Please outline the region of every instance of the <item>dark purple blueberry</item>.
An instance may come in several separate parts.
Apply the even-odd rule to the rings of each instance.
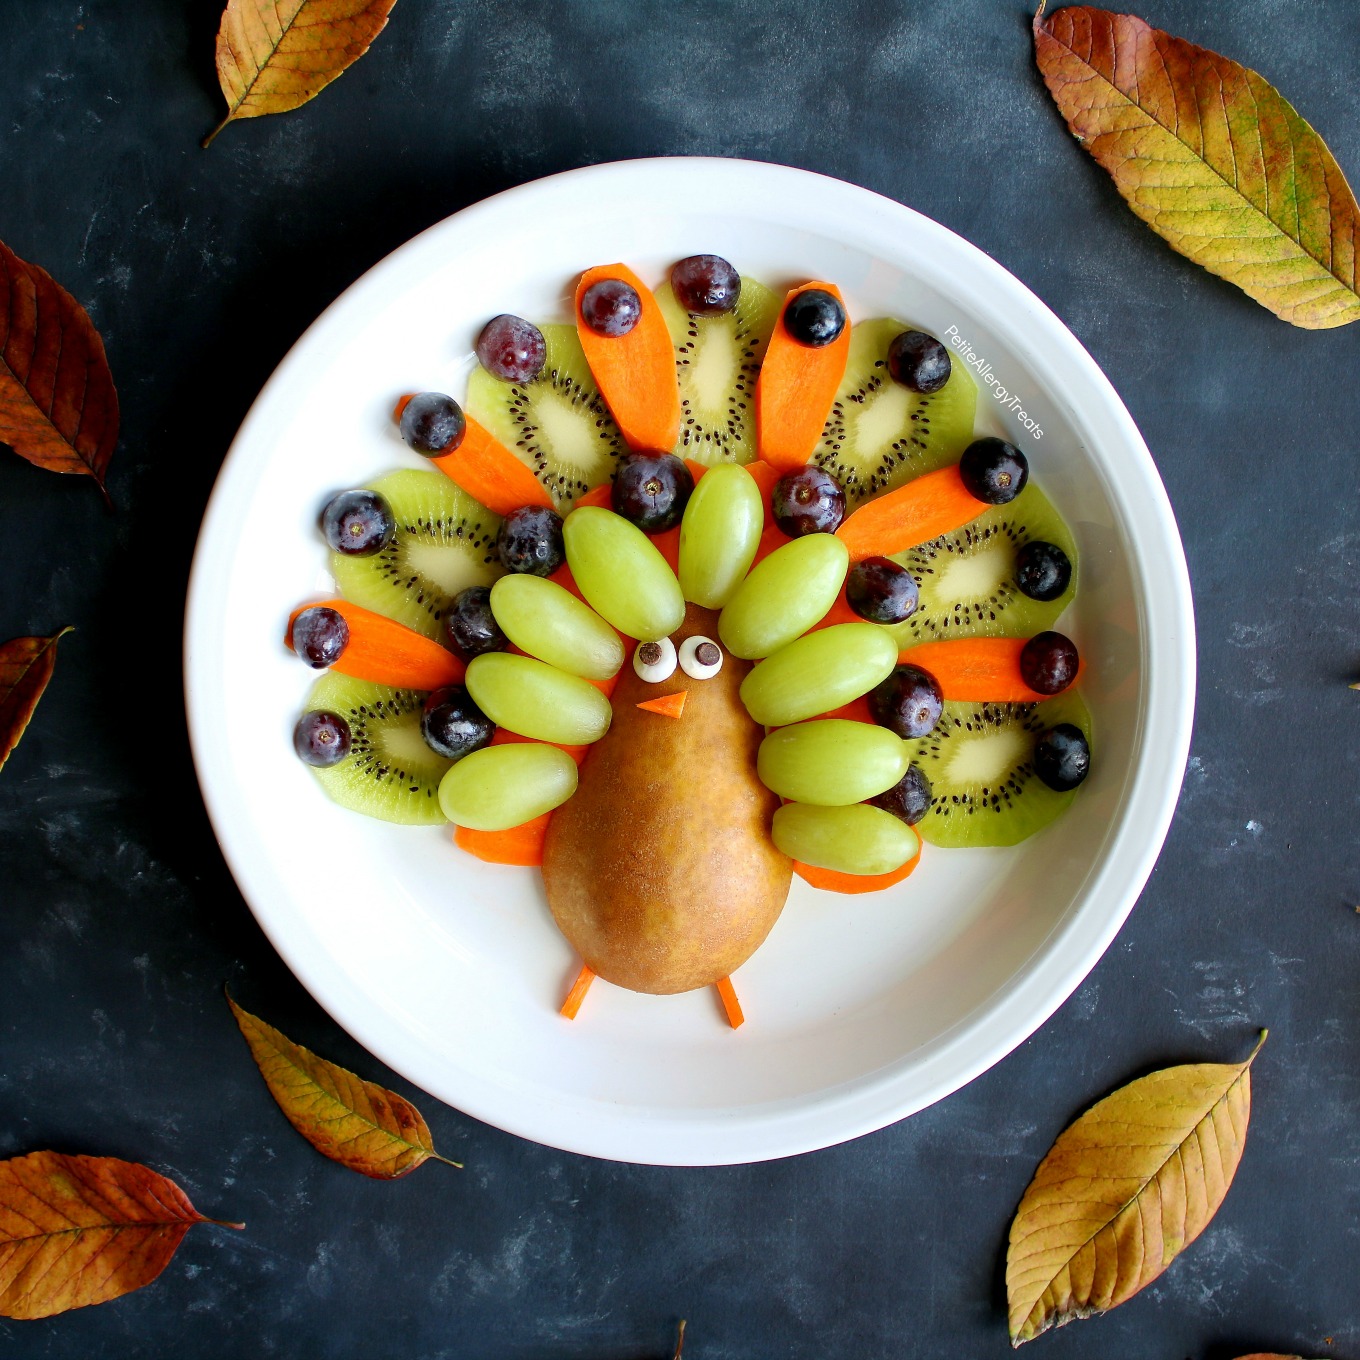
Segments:
[[[1020,668],[1022,679],[1032,690],[1045,695],[1057,694],[1068,687],[1077,676],[1079,661],[1077,648],[1067,637],[1057,632],[1047,631],[1034,636],[1025,645],[1020,654]]]
[[[462,685],[452,685],[433,691],[427,698],[422,709],[421,730],[426,743],[436,754],[452,760],[457,760],[488,745],[494,735],[495,725],[472,700],[467,690]]]
[[[984,437],[973,442],[965,449],[959,464],[960,475],[967,491],[977,499],[988,504],[999,505],[1009,503],[1023,490],[1028,478],[1028,465],[1025,457],[1014,445],[995,437]]]
[[[670,277],[672,289],[677,300],[688,313],[696,315],[711,315],[731,312],[737,305],[741,283],[740,275],[728,261],[716,255],[704,254],[687,257],[673,266]]]
[[[621,458],[612,488],[611,503],[614,511],[647,533],[659,533],[679,523],[694,487],[692,475],[683,460],[671,454],[633,453]]]
[[[542,506],[525,506],[510,511],[502,521],[497,540],[497,550],[501,561],[507,570],[547,577],[556,571],[565,561],[565,555],[561,517],[552,510]]]
[[[606,337],[618,337],[630,332],[640,320],[642,308],[641,300],[636,290],[624,281],[616,279],[601,279],[587,288],[581,299],[580,307],[582,319],[593,332]]]
[[[443,455],[456,450],[462,443],[466,426],[464,414],[457,402],[447,395],[434,392],[423,392],[412,396],[403,409],[399,423],[401,436],[408,445],[419,453],[432,457]]]
[[[334,550],[348,556],[369,556],[378,552],[392,540],[396,530],[395,518],[388,502],[379,494],[371,490],[361,489],[339,493],[327,504],[321,518],[322,530],[327,543]]]
[[[918,765],[911,764],[901,780],[891,788],[869,800],[871,804],[893,814],[908,825],[916,825],[930,809],[932,794],[929,779]]]
[[[1018,589],[1029,598],[1044,602],[1056,600],[1066,591],[1071,579],[1071,564],[1065,552],[1059,546],[1040,540],[1031,540],[1020,548],[1016,556],[1015,579]]]
[[[923,737],[933,729],[941,715],[943,698],[939,684],[933,675],[917,667],[907,664],[898,664],[890,675],[870,692],[869,701],[875,721],[905,739]]]
[[[838,482],[820,466],[810,464],[780,478],[771,491],[771,509],[778,528],[791,538],[818,532],[834,533],[843,520],[845,511],[845,496]]]
[[[349,640],[349,627],[343,616],[334,609],[324,606],[314,606],[302,610],[293,621],[291,629],[291,644],[295,652],[311,666],[318,669],[326,668],[338,660]]]
[[[912,390],[926,395],[941,389],[949,379],[952,367],[949,353],[943,344],[936,338],[918,330],[910,330],[897,335],[889,345],[887,357],[889,373],[894,380]]]
[[[546,341],[538,327],[518,316],[502,314],[493,318],[483,329],[476,342],[475,349],[479,363],[494,376],[511,383],[528,383],[539,375],[546,361]]]
[[[1036,742],[1033,760],[1036,775],[1049,787],[1059,792],[1065,792],[1078,786],[1088,775],[1090,763],[1090,749],[1084,733],[1076,725],[1063,723],[1043,732]]]
[[[837,298],[826,290],[812,288],[802,291],[787,304],[783,316],[785,328],[795,341],[810,347],[822,347],[832,343],[841,335],[846,323],[845,309]]]
[[[342,716],[329,711],[319,710],[306,713],[296,723],[293,740],[296,753],[304,763],[317,768],[327,768],[340,762],[348,755],[351,747],[351,728]]]
[[[919,601],[919,586],[914,577],[900,565],[885,557],[875,556],[861,560],[850,569],[846,579],[846,597],[851,609],[862,618],[880,624],[893,624],[903,621],[916,611]]]
[[[454,597],[451,607],[444,620],[446,639],[455,653],[465,662],[485,653],[506,650],[508,639],[495,619],[490,603],[491,589],[485,586],[472,586],[464,589]]]

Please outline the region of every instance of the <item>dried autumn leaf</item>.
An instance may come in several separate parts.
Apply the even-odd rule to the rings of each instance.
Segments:
[[[1033,22],[1038,67],[1069,128],[1110,175],[1132,209],[1178,251],[1238,287],[1283,319],[1310,330],[1339,326],[1360,318],[1357,266],[1360,209],[1341,169],[1319,135],[1262,76],[1223,56],[1153,28],[1138,18],[1083,6],[1065,7],[1044,20],[1042,2]]]
[[[229,107],[226,117],[201,144],[206,148],[221,130],[233,120],[290,111],[307,102],[363,55],[384,27],[397,0],[228,0],[217,38],[216,61],[221,87]]]
[[[349,1168],[376,1179],[393,1179],[404,1176],[431,1157],[454,1167],[461,1166],[434,1151],[428,1127],[417,1109],[401,1096],[315,1055],[244,1009],[229,996],[228,1001],[270,1091],[290,1122],[319,1152]]]
[[[57,641],[72,629],[68,627],[49,637],[20,637],[0,645],[0,770],[21,738],[54,670]]]
[[[0,440],[33,464],[56,472],[89,475],[104,492],[104,476],[118,437],[119,404],[101,338],[83,307],[42,268],[25,262],[0,242]]]
[[[1264,1031],[1251,1055],[1240,1064],[1192,1064],[1165,1069],[1136,1080],[1093,1106],[1064,1132],[1041,1163],[1017,1210],[1010,1232],[1006,1275],[1011,1341],[1016,1346],[1070,1320],[1098,1315],[1126,1301],[1157,1277],[1209,1223],[1230,1187],[1243,1148],[1250,1112],[1250,1067],[1266,1036]]]
[[[0,1316],[16,1319],[42,1318],[74,1308],[105,1302],[149,1284],[162,1272],[190,1227],[204,1221],[241,1230],[244,1224],[219,1222],[199,1214],[176,1183],[139,1164],[108,1157],[74,1156],[45,1151],[0,1161]]]

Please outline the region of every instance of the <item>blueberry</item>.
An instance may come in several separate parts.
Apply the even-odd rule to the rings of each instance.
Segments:
[[[728,313],[735,309],[739,298],[741,282],[740,273],[726,260],[714,254],[689,256],[673,266],[670,277],[673,292],[680,305],[689,313],[695,315],[710,315]]]
[[[327,504],[321,518],[322,530],[327,543],[334,550],[348,556],[372,556],[390,543],[396,531],[395,518],[388,502],[379,494],[371,490],[361,489],[339,493]]]
[[[846,581],[846,597],[851,609],[862,618],[880,624],[900,623],[916,611],[919,601],[919,586],[914,577],[900,565],[885,557],[875,556],[861,560],[850,569]]]
[[[1041,734],[1036,743],[1033,760],[1035,771],[1041,781],[1056,791],[1063,792],[1073,789],[1083,782],[1089,772],[1090,752],[1087,740],[1081,729],[1072,724],[1057,725]]]
[[[1027,642],[1021,652],[1019,662],[1022,679],[1032,690],[1045,695],[1057,694],[1068,687],[1076,677],[1079,664],[1078,650],[1069,638],[1057,632],[1047,631],[1036,635]]]
[[[870,692],[869,703],[875,721],[905,739],[924,737],[934,728],[941,714],[943,697],[938,681],[930,673],[909,664],[898,664],[890,675]]]
[[[890,375],[897,382],[918,393],[929,394],[940,390],[949,379],[952,367],[950,356],[944,345],[936,338],[918,330],[910,330],[897,335],[889,345],[887,360]]]
[[[817,532],[834,533],[844,518],[845,496],[838,482],[818,465],[812,464],[780,477],[771,493],[771,508],[777,527],[791,538]]]
[[[871,804],[891,813],[899,818],[908,825],[915,825],[927,814],[931,804],[932,792],[929,779],[918,765],[911,764],[902,778],[896,785],[869,800]]]
[[[497,538],[497,550],[501,561],[507,570],[547,577],[555,571],[566,561],[561,517],[549,508],[538,506],[526,506],[512,510],[503,518]]]
[[[967,491],[977,499],[988,504],[999,505],[1009,503],[1023,490],[1028,478],[1027,459],[1016,447],[996,437],[984,437],[973,442],[965,449],[959,464],[959,473]]]
[[[837,298],[825,290],[812,288],[798,293],[786,306],[783,317],[785,327],[791,337],[799,343],[812,347],[822,347],[832,343],[841,335],[846,323],[845,309]]]
[[[446,638],[452,649],[462,660],[469,661],[475,656],[490,652],[505,650],[508,645],[508,639],[496,621],[490,605],[491,589],[485,586],[472,586],[464,589],[454,597],[451,607],[444,620]]]
[[[292,622],[290,641],[294,651],[311,666],[318,669],[326,668],[338,660],[349,640],[349,627],[343,616],[334,609],[324,606],[314,606],[302,610]]]
[[[305,713],[298,721],[294,730],[294,746],[297,756],[308,765],[319,768],[326,768],[341,762],[350,752],[352,738],[350,726],[342,716],[328,711],[319,710]]]
[[[642,307],[641,300],[636,290],[624,281],[615,279],[602,279],[591,285],[582,296],[580,305],[581,317],[590,329],[601,336],[618,337],[630,332],[640,320]]]
[[[1031,540],[1020,548],[1016,556],[1015,579],[1018,589],[1029,598],[1043,602],[1056,601],[1066,590],[1071,580],[1071,564],[1065,552],[1059,546],[1040,540]]]
[[[496,727],[474,702],[463,685],[452,685],[433,691],[427,698],[422,709],[421,730],[426,743],[436,754],[456,761],[490,743]]]
[[[671,454],[634,453],[621,458],[611,492],[611,502],[613,510],[647,533],[657,533],[673,527],[680,522],[694,486],[693,477],[683,460]]]
[[[400,435],[408,445],[419,453],[432,457],[449,453],[461,446],[466,426],[465,417],[460,406],[449,395],[433,392],[423,392],[412,396],[403,409],[399,422]]]
[[[518,316],[503,314],[495,317],[484,327],[476,342],[475,349],[479,362],[493,376],[512,383],[527,383],[536,378],[543,369],[546,359],[546,341],[538,327]]]

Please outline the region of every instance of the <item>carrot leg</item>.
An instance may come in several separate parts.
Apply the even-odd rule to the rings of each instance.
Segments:
[[[560,1014],[568,1019],[575,1019],[582,1003],[596,975],[587,965],[583,965],[573,985],[560,1008]]]
[[[738,1029],[744,1022],[744,1015],[730,977],[725,977],[718,980],[715,985],[719,995],[726,1017],[731,1028]]]

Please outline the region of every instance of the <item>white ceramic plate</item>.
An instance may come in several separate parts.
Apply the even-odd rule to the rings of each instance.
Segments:
[[[193,570],[187,611],[186,690],[193,748],[208,811],[237,882],[273,943],[315,997],[360,1042],[417,1085],[474,1116],[533,1140],[598,1157],[667,1164],[722,1164],[779,1157],[843,1141],[909,1115],[964,1085],[1030,1035],[1076,987],[1115,936],[1149,875],[1172,815],[1188,748],[1194,693],[1193,619],[1185,560],[1164,490],[1134,423],[1092,359],[1042,302],[990,258],[929,219],[857,187],[793,169],[736,160],[642,160],[570,172],[500,194],[431,228],[367,273],[309,329],[265,387],[231,448],[207,511]],[[1071,811],[1054,826],[1016,849],[926,852],[918,872],[892,891],[857,898],[818,893],[797,880],[772,936],[736,976],[748,1024],[729,1031],[710,991],[654,999],[596,983],[577,1022],[561,1020],[556,1009],[579,964],[547,912],[539,871],[484,865],[457,851],[444,830],[389,827],[330,805],[291,750],[290,731],[314,677],[280,642],[290,609],[330,587],[315,517],[329,495],[400,465],[422,465],[397,438],[389,415],[399,393],[428,388],[462,394],[477,329],[498,311],[567,321],[573,279],[587,265],[623,260],[656,283],[677,257],[714,251],[778,289],[813,276],[837,281],[855,318],[892,314],[968,345],[982,365],[979,426],[1014,440],[1078,537],[1082,587],[1064,623],[1088,659],[1084,691],[1094,719],[1094,771]]]

